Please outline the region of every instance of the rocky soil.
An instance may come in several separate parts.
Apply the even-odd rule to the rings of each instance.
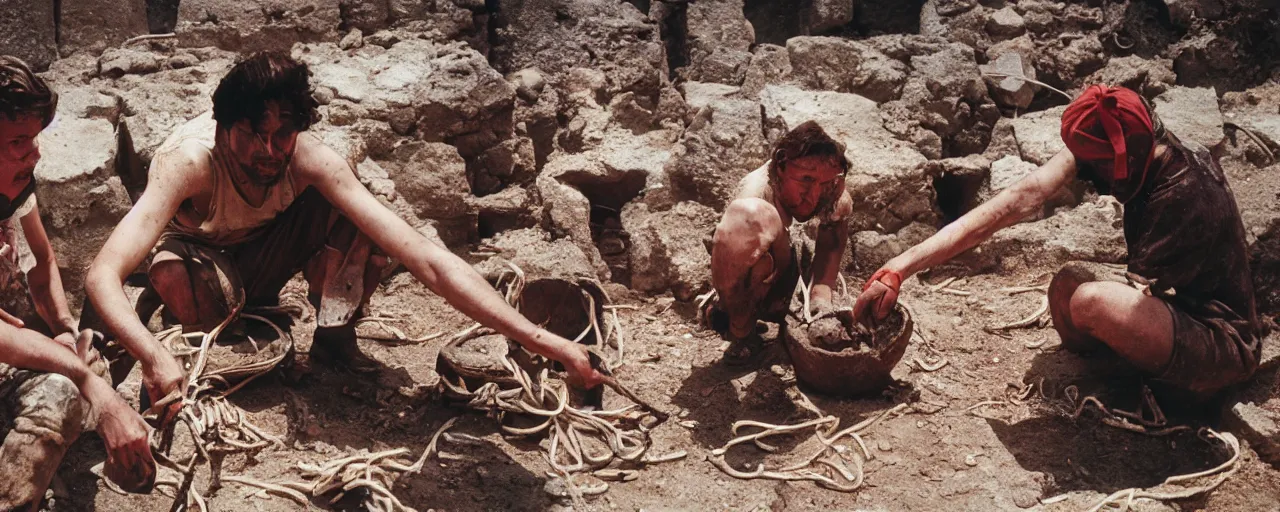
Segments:
[[[607,283],[614,302],[640,308],[620,311],[629,355],[619,374],[647,399],[680,413],[653,433],[657,448],[690,452],[684,461],[652,468],[587,503],[598,509],[1085,510],[1109,493],[1216,466],[1229,454],[1190,433],[1155,439],[1111,428],[1089,414],[1073,421],[1062,389],[1069,385],[1128,409],[1138,401],[1136,374],[1104,357],[1088,360],[1059,351],[1052,330],[1042,327],[992,334],[982,328],[1022,318],[1037,307],[1038,297],[1000,293],[999,288],[1037,283],[1070,259],[1115,264],[1126,261],[1119,204],[1080,185],[1064,189],[1047,208],[953,262],[903,286],[921,335],[894,371],[898,383],[881,397],[853,400],[813,397],[818,406],[849,424],[906,402],[909,413],[879,423],[865,434],[874,454],[863,489],[847,495],[800,483],[734,480],[705,461],[740,418],[787,423],[804,417],[786,395],[787,358],[776,343],[758,368],[736,369],[720,364],[720,339],[697,328],[691,298],[709,289],[707,240],[738,179],[764,162],[771,142],[799,123],[813,118],[848,145],[855,212],[844,276],[852,287],[887,260],[1034,169],[1062,147],[1057,128],[1066,97],[1015,78],[1028,76],[1071,95],[1096,81],[1127,86],[1149,97],[1172,131],[1213,148],[1227,171],[1250,233],[1260,308],[1271,323],[1280,309],[1280,30],[1280,6],[1273,0],[909,0],[372,0],[83,0],[8,0],[0,17],[0,46],[39,67],[62,95],[57,121],[42,137],[40,205],[73,300],[79,302],[84,268],[144,186],[153,150],[174,127],[211,107],[211,91],[238,56],[259,49],[283,50],[310,64],[324,120],[315,130],[347,159],[371,191],[416,227],[480,266],[486,258],[534,250]],[[364,347],[390,368],[379,379],[363,380],[321,369],[297,385],[266,378],[231,397],[258,424],[288,439],[288,448],[228,458],[222,471],[265,478],[283,475],[297,462],[326,460],[346,451],[407,447],[417,452],[445,419],[463,415],[456,428],[483,442],[443,447],[455,455],[396,485],[396,495],[419,510],[543,509],[569,506],[544,491],[548,468],[535,441],[504,439],[491,419],[445,407],[436,399],[434,363],[442,340],[411,346],[383,346],[362,329]],[[1240,469],[1212,494],[1179,501],[1137,503],[1140,510],[1280,510],[1280,472],[1275,467],[1279,338],[1267,340],[1268,366],[1220,409],[1186,411],[1164,404],[1176,421],[1225,429],[1246,440]],[[170,510],[166,496],[120,496],[106,489],[87,469],[102,459],[101,441],[88,435],[68,458],[54,510]],[[462,330],[469,322],[403,273],[389,278],[373,300],[373,313],[399,318],[410,335]],[[294,503],[230,484],[211,493],[211,510],[294,510]],[[293,331],[302,352],[310,346],[309,312]],[[745,468],[767,454],[745,450],[729,463]],[[930,286],[952,276],[961,296]],[[133,398],[139,385],[136,372],[120,389]],[[1030,399],[1010,401],[1027,383],[1036,385]]]

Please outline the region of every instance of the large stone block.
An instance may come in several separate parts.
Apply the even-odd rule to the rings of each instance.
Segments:
[[[631,240],[629,251],[632,289],[658,294],[669,289],[678,300],[689,300],[710,286],[710,256],[707,245],[719,217],[716,211],[706,206],[691,202],[679,202],[670,211],[652,212],[644,203],[632,202],[621,213],[623,226]]]
[[[806,91],[793,86],[766,86],[761,95],[761,103],[769,117],[780,117],[789,128],[810,120],[817,121],[830,136],[846,145],[846,155],[851,163],[847,184],[854,199],[854,213],[851,219],[851,231],[877,230],[885,232],[894,232],[912,222],[936,220],[932,179],[924,170],[925,158],[909,144],[897,139],[882,126],[876,103],[858,95],[834,92]]]
[[[262,50],[288,51],[297,42],[337,41],[341,17],[340,0],[248,0],[233,2],[221,0],[183,0],[179,6],[176,30],[180,44],[190,47],[215,46],[226,50],[252,52]]]
[[[1009,155],[1014,155],[1033,164],[1042,165],[1066,147],[1061,138],[1061,115],[1066,110],[1064,106],[1036,112],[1013,118],[1000,118],[992,132],[990,144],[984,154],[994,161]]]
[[[359,104],[369,118],[389,123],[397,133],[416,136],[424,140],[451,143],[467,158],[475,157],[512,135],[511,114],[514,108],[515,88],[490,66],[483,56],[462,43],[440,44],[418,39],[399,41],[388,49],[368,44],[350,54],[331,43],[313,45],[300,50],[295,56],[311,65],[314,86],[332,90],[335,98]]]
[[[708,82],[715,82],[737,85],[741,84],[751,57],[750,48],[755,40],[754,29],[745,17],[742,0],[709,0],[689,3],[686,11],[685,38],[687,45],[689,65],[679,71],[686,80]]]
[[[1223,129],[1223,117],[1219,108],[1216,90],[1212,88],[1173,87],[1154,100],[1155,109],[1168,130],[1183,140],[1196,142],[1206,147],[1212,147],[1218,144],[1224,136]]]
[[[859,42],[837,37],[793,37],[786,42],[791,68],[791,76],[798,82],[811,89],[855,93],[879,102],[898,99],[907,80],[907,67],[903,62],[890,58],[872,47]]]
[[[118,222],[131,208],[130,198],[117,173],[118,152],[117,131],[111,120],[102,118],[84,118],[75,116],[75,105],[60,106],[58,121],[40,135],[42,157],[35,171],[35,178],[38,184],[37,195],[42,219],[58,260],[64,288],[73,304],[78,304],[83,296],[83,281],[87,268]]]
[[[957,262],[983,272],[996,270],[1009,271],[1030,268],[1056,268],[1070,261],[1084,261],[1115,264],[1124,262],[1127,255],[1123,234],[1121,205],[1112,198],[1104,196],[1071,209],[1065,209],[1041,221],[1018,224],[998,232],[980,246],[958,257]]]
[[[573,68],[589,68],[603,71],[606,82],[604,90],[607,97],[629,91],[655,102],[666,81],[665,49],[657,25],[628,2],[580,0],[504,0],[497,16],[498,42],[491,51],[496,67],[505,72],[535,67],[545,72],[553,83],[559,83]]]
[[[767,161],[768,141],[764,134],[764,123],[759,102],[743,98],[736,87],[688,82],[683,85],[689,106],[697,112],[676,147],[674,154],[666,167],[666,173],[670,176],[675,195],[679,199],[690,199],[720,210],[727,204],[742,177]]]
[[[58,42],[60,53],[65,56],[78,51],[97,53],[109,47],[117,45],[132,37],[148,34],[147,2],[143,0],[78,0],[60,3]]]
[[[55,3],[47,0],[1,0],[0,5],[0,12],[4,13],[0,18],[0,50],[0,54],[12,55],[23,60],[36,71],[44,71],[58,57],[57,42],[57,29],[55,19]]]

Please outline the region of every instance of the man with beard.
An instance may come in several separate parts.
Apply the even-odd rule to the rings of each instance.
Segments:
[[[20,60],[9,56],[0,56],[0,313],[0,476],[0,510],[37,510],[66,451],[85,428],[97,428],[108,449],[107,474],[127,488],[138,489],[153,480],[155,469],[148,443],[149,428],[104,378],[106,368],[91,345],[95,333],[77,330],[77,322],[70,314],[54,253],[42,223],[36,199],[33,174],[41,155],[38,135],[53,121],[58,96]],[[22,234],[36,262],[26,274],[20,268],[18,233]]]
[[[147,276],[167,310],[183,327],[207,330],[221,322],[242,303],[250,307],[276,304],[282,286],[301,269],[309,284],[311,300],[318,312],[311,358],[359,372],[377,371],[378,366],[358,350],[354,324],[388,261],[384,254],[401,261],[418,280],[469,316],[522,344],[526,349],[564,364],[573,383],[593,388],[603,378],[589,363],[586,349],[534,325],[507,304],[470,266],[441,246],[431,242],[379,202],[359,181],[347,161],[307,131],[318,119],[307,66],[283,54],[263,52],[241,61],[222,79],[213,96],[213,110],[180,126],[156,152],[144,193],[115,230],[88,271],[86,290],[107,328],[127,351],[142,363],[145,390],[156,400],[178,389],[184,373],[172,355],[159,345],[131,308],[121,281],[151,253]]]
[[[801,251],[788,233],[793,221],[804,223],[817,218],[818,226],[811,268],[804,271],[812,274],[811,305],[822,315],[832,309],[831,298],[848,238],[848,218],[852,211],[852,199],[845,187],[845,176],[849,167],[843,145],[830,138],[816,122],[808,121],[796,127],[776,142],[769,161],[743,178],[734,199],[728,206],[715,231],[712,248],[712,284],[718,296],[718,303],[712,303],[706,316],[712,327],[732,342],[724,361],[730,364],[743,364],[756,353],[762,342],[757,329],[757,320],[783,323],[802,272]]]
[[[1107,348],[1143,372],[1174,389],[1189,392],[1193,398],[1204,398],[1250,377],[1260,362],[1262,330],[1256,311],[1244,227],[1235,199],[1221,167],[1205,148],[1166,131],[1146,100],[1129,89],[1091,86],[1065,109],[1060,133],[1066,147],[1044,165],[918,245],[889,261],[869,279],[854,308],[855,319],[865,322],[886,316],[895,302],[903,279],[946,261],[1040,209],[1053,194],[1076,177],[1092,182],[1100,193],[1114,195],[1124,206],[1124,234],[1129,255],[1128,271],[1147,284],[1145,293],[1120,282],[1101,281],[1082,265],[1069,264],[1053,277],[1048,292],[1053,325],[1066,349],[1078,352]]]

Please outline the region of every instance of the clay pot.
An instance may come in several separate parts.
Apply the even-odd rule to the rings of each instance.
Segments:
[[[889,340],[876,340],[876,346],[833,352],[810,344],[803,326],[793,325],[785,334],[785,346],[790,356],[798,379],[809,387],[821,393],[839,396],[854,396],[877,392],[892,382],[890,373],[903,356],[913,330],[913,321],[907,309],[900,304],[895,306],[895,311],[903,317],[901,330]]]

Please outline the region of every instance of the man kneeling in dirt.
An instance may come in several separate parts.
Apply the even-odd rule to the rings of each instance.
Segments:
[[[70,314],[54,254],[38,213],[33,172],[40,157],[38,135],[53,120],[58,96],[19,59],[0,55],[0,220],[0,330],[0,432],[3,436],[0,454],[0,510],[37,509],[68,447],[85,428],[92,428],[94,421],[108,448],[109,475],[132,474],[120,482],[133,489],[152,478],[155,469],[148,446],[148,427],[103,377],[105,366],[92,347],[92,331],[77,332],[76,321]],[[25,276],[19,266],[17,221],[35,259],[35,265]]]
[[[1091,86],[1063,113],[1061,135],[1067,147],[1043,166],[918,245],[889,261],[870,278],[853,311],[859,321],[886,317],[896,300],[903,279],[946,261],[1042,208],[1047,199],[1077,176],[1092,182],[1100,193],[1114,195],[1124,206],[1124,234],[1129,255],[1128,271],[1149,286],[1146,293],[1120,282],[1102,281],[1081,265],[1067,265],[1052,278],[1048,292],[1052,322],[1067,350],[1087,351],[1105,346],[1158,381],[1202,398],[1249,378],[1259,364],[1262,328],[1255,310],[1253,286],[1247,258],[1245,232],[1235,199],[1221,168],[1206,149],[1167,132],[1145,100],[1129,89]]]
[[[172,355],[159,345],[131,308],[121,281],[152,252],[148,275],[166,308],[184,327],[208,330],[230,315],[241,296],[249,307],[276,304],[281,288],[301,269],[309,283],[311,303],[317,307],[317,325],[310,357],[361,372],[377,370],[377,365],[358,350],[354,326],[360,310],[369,299],[388,260],[381,252],[402,262],[415,277],[467,315],[522,344],[526,349],[565,364],[574,383],[594,387],[602,376],[590,365],[586,349],[534,325],[509,306],[467,263],[422,235],[383,205],[357,180],[348,162],[307,131],[318,118],[307,66],[281,53],[258,53],[238,63],[221,81],[213,96],[213,110],[184,124],[157,150],[144,193],[117,227],[89,270],[86,289],[107,327],[143,366],[144,386],[155,400],[177,389],[184,373]]]
[[[832,292],[848,237],[848,217],[852,211],[852,199],[845,187],[845,176],[849,167],[843,145],[830,138],[817,123],[810,121],[798,126],[775,142],[770,161],[741,179],[736,197],[728,206],[715,231],[712,248],[712,283],[719,300],[706,315],[711,325],[732,341],[724,357],[727,364],[743,364],[758,350],[762,342],[757,329],[757,320],[783,323],[801,275],[801,251],[791,239],[789,228],[795,220],[803,223],[815,218],[819,222],[811,268],[813,285],[810,294],[812,305],[820,314],[831,311]]]

